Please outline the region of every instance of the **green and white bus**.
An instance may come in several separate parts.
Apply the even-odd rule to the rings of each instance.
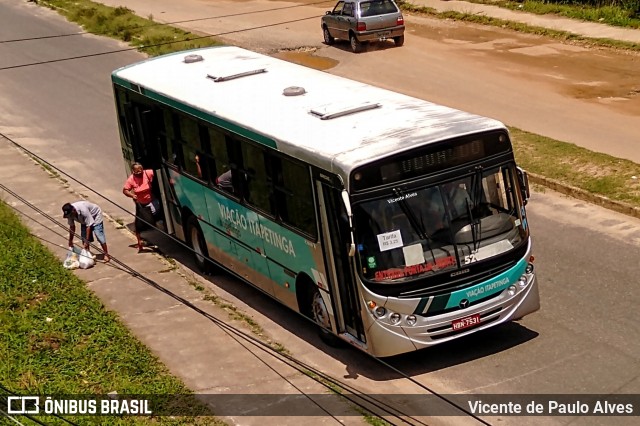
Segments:
[[[135,160],[156,171],[168,231],[192,247],[200,269],[213,265],[256,287],[288,307],[316,321],[326,342],[343,340],[375,356],[384,357],[424,348],[523,317],[540,308],[525,205],[529,195],[526,173],[516,166],[508,131],[500,122],[231,46],[195,50],[152,58],[114,71],[112,75],[123,153],[127,166]]]

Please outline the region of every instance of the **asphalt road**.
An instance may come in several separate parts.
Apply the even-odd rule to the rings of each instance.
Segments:
[[[144,58],[142,54],[133,51],[83,59],[46,63],[41,65],[13,68],[0,71],[0,113],[2,124],[2,132],[89,186],[104,191],[104,195],[130,207],[121,191],[123,180],[127,175],[121,154],[110,76],[111,71],[119,67]],[[78,57],[127,48],[125,44],[88,34],[64,37],[0,43],[0,68]],[[83,31],[47,8],[6,0],[0,0],[0,13],[1,18],[0,37],[1,41],[77,33]]]
[[[570,393],[640,393],[640,368],[639,313],[640,296],[636,289],[640,272],[640,221],[554,194],[536,191],[528,207],[541,289],[542,309],[518,322],[428,350],[386,360],[419,383],[441,393],[506,394]],[[129,207],[120,190],[125,174],[121,158],[109,77],[111,70],[143,58],[140,54],[130,52],[0,71],[0,131],[100,192]],[[228,277],[213,277],[213,281],[240,307],[247,310],[273,337],[296,355],[363,390],[374,393],[414,393],[418,387],[353,349],[325,349],[307,325],[260,294]],[[123,48],[121,44],[107,39],[85,35],[25,42],[0,43],[0,68]],[[78,32],[78,28],[46,9],[7,0],[0,0],[0,14],[3,18],[0,40]],[[356,61],[375,65],[378,56],[394,65],[377,74],[373,68],[367,77],[387,87],[407,76],[401,61],[411,61],[414,65],[409,72],[417,75],[427,58],[406,58],[413,50],[386,49],[356,56],[338,48],[332,54],[344,59],[336,69],[347,76]],[[601,424],[601,418],[544,418],[548,424]],[[491,418],[492,423],[511,424],[540,424],[542,418]],[[536,87],[535,102],[555,99],[557,95]],[[625,126],[610,130],[611,140],[625,140]],[[473,82],[447,83],[449,77],[440,81],[454,92]],[[609,418],[606,423],[631,424],[628,418]],[[298,350],[310,342],[318,348],[311,353]],[[574,111],[570,108],[562,121],[572,123]],[[522,108],[527,109],[528,98],[523,95]],[[575,113],[580,121],[587,110]],[[107,211],[118,213],[117,209],[105,205]],[[480,78],[487,76],[483,72],[473,73]],[[467,66],[473,62],[468,59],[461,62]],[[420,91],[420,84],[410,90]]]

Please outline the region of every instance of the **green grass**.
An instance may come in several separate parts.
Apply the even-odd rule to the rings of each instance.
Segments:
[[[510,127],[517,163],[528,171],[579,189],[640,208],[640,165],[631,161],[592,151],[569,143],[558,141]]]
[[[441,19],[449,19],[502,28],[529,34],[534,34],[588,46],[592,45],[627,50],[640,51],[640,43],[629,42],[604,38],[596,38],[586,37],[568,32],[550,29],[542,27],[532,26],[525,24],[491,17],[484,15],[465,13],[454,11],[439,12],[433,8],[414,5],[407,1],[403,0],[399,0],[398,2],[403,11],[421,15],[430,16]],[[485,2],[493,4],[490,0]],[[480,3],[485,3],[484,1],[477,1]]]
[[[211,37],[196,34],[166,25],[159,24],[153,21],[151,16],[147,19],[137,16],[129,9],[122,6],[115,8],[85,0],[46,0],[39,3],[55,10],[70,20],[82,26],[86,32],[110,37],[126,42],[151,56],[203,47],[221,45],[219,41]]]
[[[605,5],[598,7],[593,6],[567,3],[558,3],[535,0],[518,1],[500,0],[465,0],[472,3],[489,4],[509,9],[542,15],[547,14],[552,14],[578,20],[601,23],[615,26],[631,28],[640,28],[640,15],[636,14],[633,8],[625,8],[613,5]]]
[[[115,390],[118,394],[155,395],[183,395],[191,393],[178,378],[173,377],[152,353],[127,330],[114,313],[107,311],[94,294],[88,290],[83,282],[61,266],[61,262],[33,237],[5,203],[0,203],[0,272],[0,333],[3,337],[0,341],[0,384],[14,393],[25,395],[104,395]],[[143,417],[95,417],[83,419],[80,423],[93,422],[101,424],[148,424],[151,419]],[[156,418],[152,421],[166,424],[193,424],[194,418]],[[187,403],[194,414],[210,414],[192,398]],[[208,418],[209,424],[216,422],[215,418]]]

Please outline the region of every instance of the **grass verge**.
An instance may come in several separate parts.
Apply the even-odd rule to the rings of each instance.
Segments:
[[[554,2],[535,0],[523,0],[519,1],[501,0],[464,0],[471,3],[486,4],[492,5],[512,10],[516,10],[540,15],[551,14],[573,19],[635,29],[640,28],[640,17],[632,7],[628,9],[623,7],[626,3],[630,4],[633,2],[620,2],[619,5],[603,5],[598,7],[585,4],[572,4],[569,2]]]
[[[542,27],[532,26],[525,24],[491,17],[484,15],[465,13],[454,11],[439,12],[432,8],[424,6],[414,5],[410,1],[400,0],[397,2],[403,11],[421,15],[431,16],[442,19],[449,19],[503,28],[529,34],[535,34],[586,46],[598,46],[625,50],[640,51],[640,43],[630,42],[605,38],[590,38],[564,31],[555,30]]]
[[[566,186],[578,188],[586,192],[624,203],[640,209],[640,164],[608,155],[591,151],[573,144],[555,140],[514,128],[510,128],[516,159],[521,167],[530,172],[561,183]]]
[[[220,42],[211,37],[199,35],[170,26],[153,22],[153,15],[146,19],[135,15],[133,11],[123,6],[114,8],[86,0],[40,0],[39,4],[46,6],[56,11],[71,21],[77,23],[87,32],[117,39],[127,43],[151,56],[203,47],[220,45]]]
[[[169,398],[159,402],[158,409],[171,411],[179,408],[172,406],[171,396],[191,394],[180,380],[172,376],[153,354],[131,334],[112,312],[108,312],[93,293],[88,290],[83,282],[61,266],[61,262],[33,237],[8,206],[0,202],[0,272],[0,333],[3,337],[0,341],[0,385],[13,393],[23,395],[105,395],[114,391],[119,394],[159,396],[165,395]],[[155,423],[180,425],[202,423],[195,417],[65,417],[77,424],[132,425]],[[186,405],[179,407],[194,415],[213,415],[193,397],[186,398]],[[46,424],[61,424],[60,418],[37,417]],[[226,424],[212,417],[206,417],[207,424]]]

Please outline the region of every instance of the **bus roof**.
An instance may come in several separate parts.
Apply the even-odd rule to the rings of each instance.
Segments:
[[[189,111],[196,110],[207,116],[215,117],[273,140],[280,151],[346,177],[356,167],[382,157],[421,145],[491,129],[504,128],[503,124],[495,120],[461,111],[246,50],[238,47],[225,46],[192,50],[153,58],[114,71],[112,78],[127,81],[144,89],[144,93],[158,97],[178,108]],[[291,88],[288,96],[283,95],[286,88]]]

